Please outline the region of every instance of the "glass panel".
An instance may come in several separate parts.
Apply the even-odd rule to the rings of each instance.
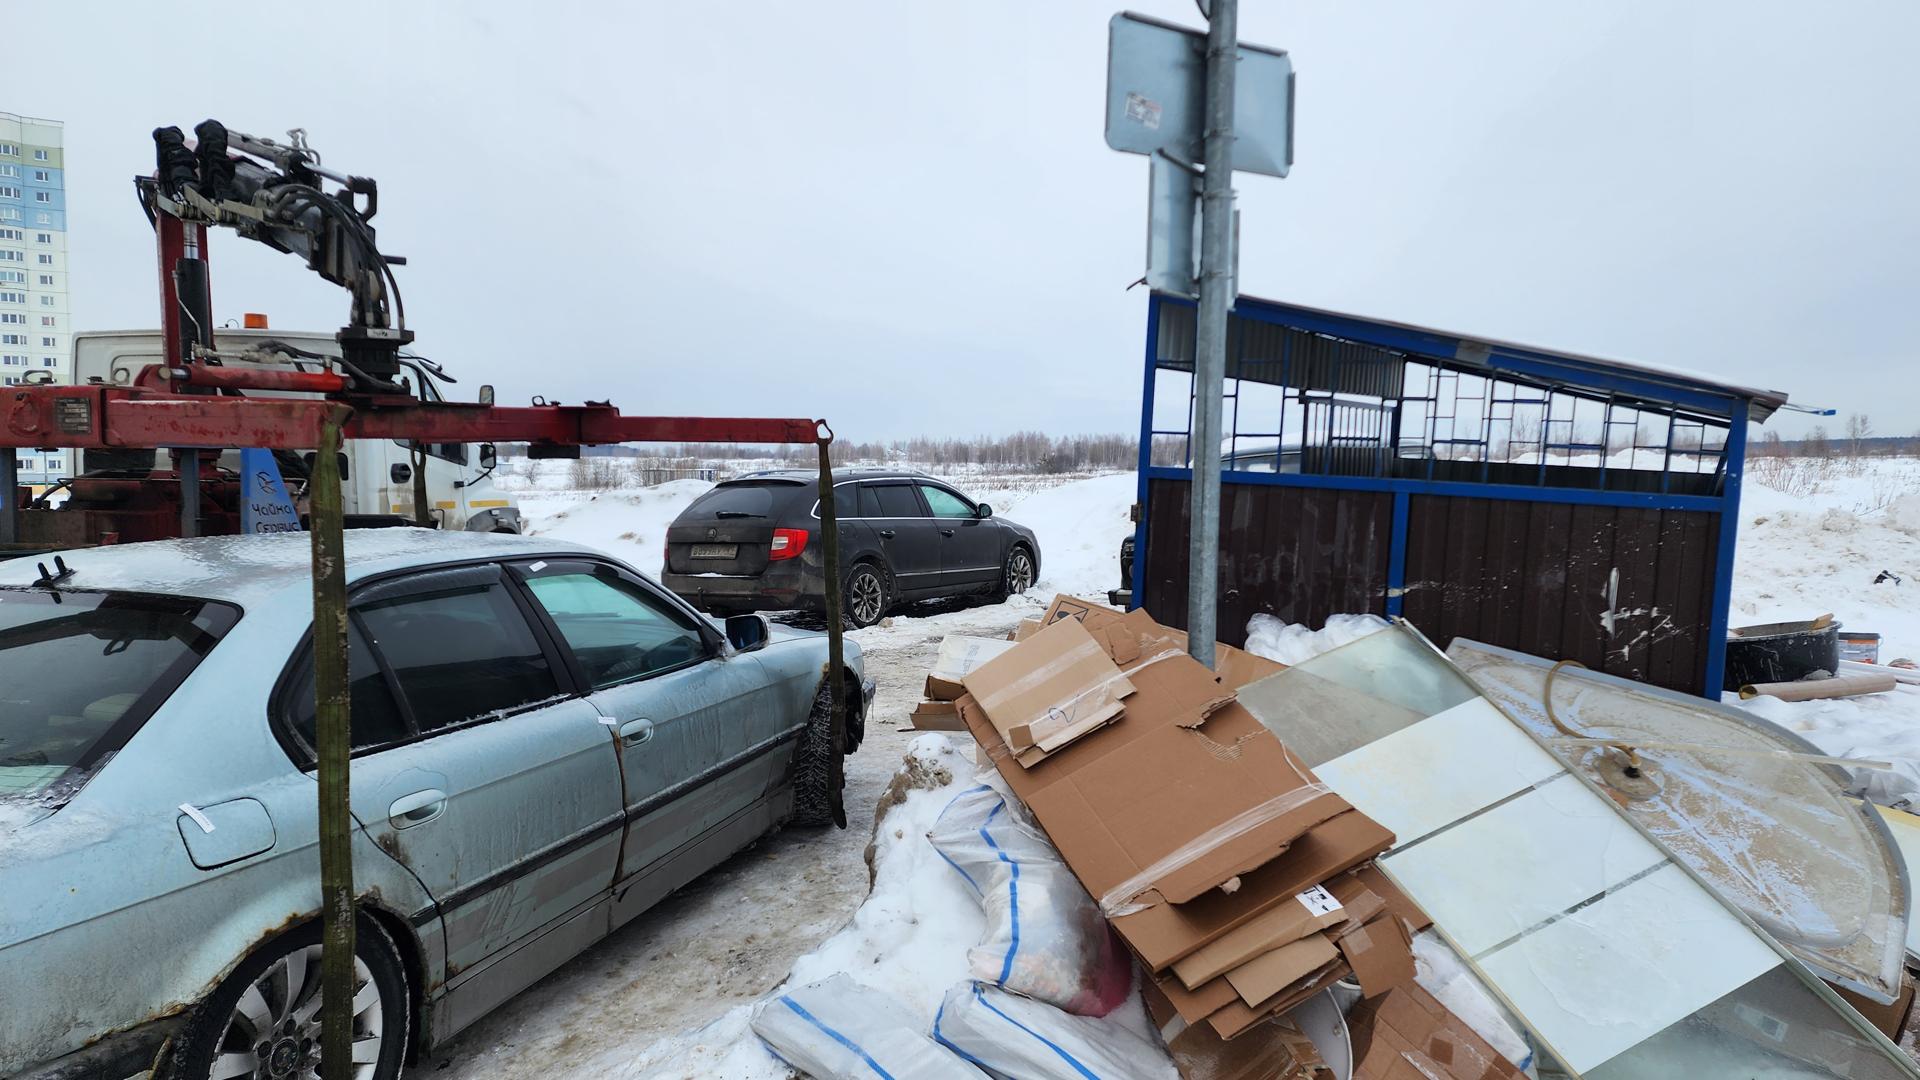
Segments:
[[[510,595],[497,582],[409,596],[365,606],[358,611],[375,645],[393,668],[422,733],[460,724],[558,695],[558,683],[547,659]]]
[[[1351,750],[1478,696],[1472,684],[1422,640],[1401,631],[1383,629],[1242,688],[1238,699],[1311,768]],[[1340,724],[1321,724],[1315,718],[1339,714]]]
[[[1789,960],[1674,861],[1672,852],[1633,827],[1618,806],[1571,773],[1408,628],[1398,626],[1261,681],[1265,721],[1290,748],[1352,746],[1315,766],[1316,775],[1361,811],[1396,832],[1395,846],[1377,864],[1434,918],[1436,927],[1516,1011],[1541,1045],[1575,1076],[1637,1080],[1778,1077],[1917,1077],[1914,1066],[1884,1047],[1851,1012],[1822,996],[1814,978]]]
[[[1571,667],[1555,671],[1548,660],[1458,640],[1449,648],[1450,655],[1508,714],[1549,744],[1556,744],[1592,780],[1617,791],[1621,807],[1797,956],[1838,981],[1891,997],[1899,992],[1910,890],[1902,864],[1877,814],[1839,793],[1850,782],[1836,767],[1799,757],[1819,751],[1792,734],[1744,711]],[[1623,778],[1624,755],[1618,749],[1574,743],[1546,715],[1544,697],[1550,673],[1556,717],[1580,736],[1616,739],[1638,747],[1637,777]]]
[[[698,633],[650,603],[624,582],[617,583],[587,572],[555,573],[528,579],[527,585],[554,621],[596,689],[677,668],[706,656],[706,645]]]

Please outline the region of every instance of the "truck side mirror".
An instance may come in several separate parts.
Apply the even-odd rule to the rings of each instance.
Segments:
[[[489,442],[480,444],[478,452],[479,463],[482,469],[489,470],[495,468],[497,461],[497,449],[495,444]]]
[[[495,387],[491,384],[482,384],[478,389],[478,399],[480,404],[490,406],[494,404],[495,400]]]

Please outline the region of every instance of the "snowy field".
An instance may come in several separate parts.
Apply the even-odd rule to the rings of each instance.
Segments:
[[[1058,591],[1098,597],[1117,584],[1117,551],[1136,492],[1133,473],[1086,477],[972,475],[947,479],[1000,514],[1035,529],[1042,549],[1042,579],[1033,593],[1008,603],[912,609],[855,634],[880,685],[867,745],[849,763],[849,831],[785,831],[740,855],[476,1026],[416,1073],[446,1079],[503,1075],[776,1078],[790,1075],[746,1029],[751,1005],[790,977],[796,985],[845,970],[916,1009],[929,1009],[964,968],[963,954],[981,918],[910,842],[970,771],[970,758],[941,739],[897,731],[942,636],[948,633],[1002,634]],[[1775,462],[1749,470],[1741,518],[1732,621],[1736,625],[1810,618],[1829,612],[1850,628],[1881,633],[1883,659],[1920,655],[1920,459],[1881,459],[1852,463]],[[647,488],[568,490],[568,473],[545,462],[517,491],[532,532],[599,546],[651,572],[658,571],[666,526],[709,482],[685,479]],[[1845,701],[1791,703],[1760,697],[1745,707],[1810,738],[1830,754],[1894,761],[1893,774],[1871,774],[1882,802],[1920,788],[1920,687]],[[1339,616],[1326,629],[1257,624],[1250,646],[1293,663],[1367,632],[1370,620]],[[889,794],[895,772],[910,755],[915,783]],[[1131,1002],[1112,1022],[1134,1030],[1142,1022]],[[1883,570],[1903,580],[1874,583]]]

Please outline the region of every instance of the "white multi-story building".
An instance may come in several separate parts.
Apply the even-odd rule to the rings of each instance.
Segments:
[[[62,123],[0,112],[0,386],[47,378],[62,383],[71,381],[71,318],[69,302]],[[70,474],[72,454],[23,452],[20,461],[20,483],[38,487]]]

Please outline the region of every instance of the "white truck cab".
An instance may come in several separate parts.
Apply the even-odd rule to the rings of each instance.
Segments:
[[[478,444],[427,444],[424,467],[430,514],[440,529],[521,533],[521,513],[514,499],[493,484],[491,460],[484,461]],[[396,440],[352,439],[344,442],[343,511],[350,518],[414,517],[413,445]],[[74,383],[131,386],[143,368],[162,362],[164,347],[159,330],[82,332],[74,336]],[[238,353],[274,341],[327,357],[339,357],[339,347],[331,334],[272,330],[223,328],[215,331],[215,349],[222,353]],[[125,451],[76,453],[74,476],[104,467],[126,468]],[[403,374],[426,400],[442,400],[433,377],[419,364],[409,364],[403,353]],[[221,467],[238,471],[238,452],[222,453]],[[249,396],[270,397],[309,396],[287,392],[247,391]],[[171,467],[163,452],[156,452],[156,467]],[[227,361],[228,366],[251,366],[245,361]]]

